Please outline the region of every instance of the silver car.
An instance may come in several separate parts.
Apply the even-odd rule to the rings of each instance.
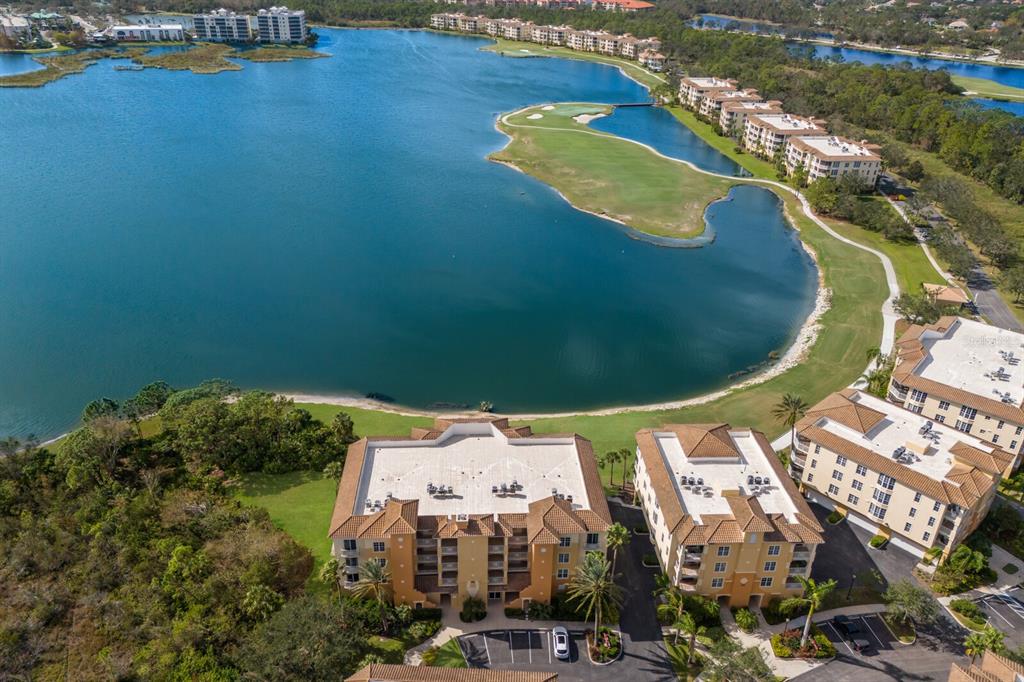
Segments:
[[[570,658],[570,639],[569,634],[566,628],[562,626],[555,626],[552,631],[552,635],[554,651],[556,658],[564,660]]]

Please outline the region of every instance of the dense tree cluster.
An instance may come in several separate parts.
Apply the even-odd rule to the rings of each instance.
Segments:
[[[211,396],[210,384],[189,402],[163,384],[152,384],[122,405],[104,398],[88,405],[82,426],[49,448],[5,440],[0,451],[0,679],[76,679],[233,680],[245,676],[267,680],[338,679],[353,671],[367,651],[365,632],[374,616],[335,596],[303,596],[314,563],[310,552],[272,525],[264,509],[243,506],[228,493],[234,473],[322,467],[325,460],[343,460],[346,444],[352,440],[351,420],[339,419],[338,428],[321,425],[287,401],[256,392],[230,398]],[[156,413],[172,428],[145,439],[138,417]]]

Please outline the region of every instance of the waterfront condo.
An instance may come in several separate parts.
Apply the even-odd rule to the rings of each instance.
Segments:
[[[797,447],[791,458],[791,470],[809,498],[846,516],[851,522],[890,539],[891,543],[920,557],[934,547],[946,556],[979,525],[991,506],[1000,478],[1013,461],[1011,454],[959,430],[856,389],[847,389],[830,395],[809,410],[796,426]]]
[[[261,43],[288,43],[292,44],[305,42],[308,36],[305,13],[303,10],[290,10],[285,6],[260,9],[257,15],[257,37]]]
[[[768,101],[726,101],[722,103],[718,121],[720,129],[727,135],[738,138],[743,134],[746,118],[749,114],[779,114],[783,113],[780,101],[776,100]]]
[[[871,188],[875,185],[881,169],[881,158],[878,152],[878,146],[865,143],[858,143],[836,136],[794,136],[788,138],[785,151],[785,162],[788,172],[792,173],[799,168],[803,168],[807,173],[807,182],[827,177],[834,179],[847,175],[857,176],[862,183]]]
[[[679,89],[679,99],[681,104],[695,111],[699,109],[701,98],[710,93],[736,90],[738,81],[721,79],[713,77],[698,77],[696,78],[681,78]]]
[[[698,104],[697,113],[707,120],[712,122],[719,121],[723,104],[729,102],[737,102],[748,103],[761,101],[760,95],[753,89],[745,90],[729,90],[710,92],[701,97]]]
[[[786,142],[791,136],[824,135],[828,134],[823,121],[786,114],[748,114],[744,123],[743,144],[745,149],[764,158],[772,159],[779,153],[784,152]]]
[[[467,596],[524,608],[532,601],[546,602],[566,589],[575,568],[587,551],[605,552],[606,529],[612,522],[590,442],[578,435],[535,436],[528,427],[511,428],[505,418],[459,420],[437,419],[433,427],[414,429],[409,437],[368,437],[350,445],[331,523],[332,552],[341,565],[347,585],[359,581],[360,567],[371,561],[383,563],[390,572],[395,604],[423,606],[450,604],[458,610]]]
[[[114,26],[109,29],[109,35],[118,42],[180,41],[185,39],[183,26],[179,24],[151,24],[147,25],[134,25]]]
[[[664,572],[686,592],[701,594],[729,606],[762,605],[800,593],[801,586],[794,576],[809,576],[817,545],[823,543],[822,530],[762,432],[723,424],[689,424],[642,430],[637,433],[637,458],[635,468],[635,485],[651,530],[651,539]]]
[[[250,16],[237,14],[222,8],[206,14],[194,14],[193,21],[195,39],[200,41],[219,42],[247,42],[251,39]]]
[[[999,447],[1012,455],[1011,470],[1019,466],[1024,439],[1024,368],[1021,364],[1024,353],[1024,335],[964,318],[950,316],[930,325],[913,325],[897,340],[895,361],[888,392],[888,400],[939,423],[943,423]]]

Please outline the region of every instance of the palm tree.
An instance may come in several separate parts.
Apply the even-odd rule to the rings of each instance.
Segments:
[[[622,604],[623,592],[614,582],[611,573],[611,567],[606,557],[601,552],[588,552],[569,584],[567,591],[570,601],[574,601],[586,607],[585,617],[589,618],[593,613],[595,620],[595,635],[599,632],[602,615]]]
[[[324,584],[332,586],[336,592],[340,594],[341,583],[339,574],[340,570],[340,564],[337,559],[332,557],[322,566],[318,577]]]
[[[359,579],[351,588],[352,593],[359,598],[372,599],[377,602],[381,616],[382,631],[387,631],[387,606],[386,601],[390,598],[391,590],[391,578],[390,573],[380,561],[370,560],[361,566]]]
[[[828,595],[832,592],[836,585],[836,580],[831,579],[823,583],[818,583],[814,579],[795,576],[803,588],[803,594],[798,597],[791,597],[785,600],[779,606],[785,612],[790,612],[801,607],[807,607],[806,620],[800,645],[802,649],[805,646],[810,635],[813,614],[819,609]]]
[[[666,574],[661,574],[656,579],[657,586],[654,594],[664,596],[665,602],[658,605],[656,609],[659,622],[671,622],[674,626],[680,622],[684,613],[686,603],[685,598],[680,588],[672,583]],[[674,643],[678,643],[679,628],[676,628],[675,639]]]
[[[772,414],[777,420],[781,421],[791,429],[791,454],[795,452],[795,425],[806,413],[809,406],[801,397],[788,393],[783,396],[782,400],[773,407]]]
[[[989,624],[986,624],[983,630],[970,633],[964,640],[965,653],[971,657],[971,664],[973,665],[977,657],[983,655],[985,651],[1001,652],[1005,649],[1004,639],[1005,635],[1001,632]]]
[[[610,484],[614,486],[614,470],[615,464],[621,460],[621,455],[619,451],[609,451],[604,456],[604,463],[608,465],[610,469],[609,478]]]
[[[634,453],[628,448],[623,448],[618,451],[620,459],[618,460],[623,463],[622,480],[622,485],[624,486],[626,482],[626,476],[629,463]]]
[[[608,527],[607,534],[607,546],[612,552],[611,572],[614,579],[618,550],[630,541],[630,534],[627,528],[617,522]]]
[[[676,638],[680,630],[689,636],[688,665],[692,665],[694,657],[696,641],[697,637],[705,634],[708,629],[704,626],[698,624],[691,614],[683,612],[678,620],[674,625],[676,629]]]

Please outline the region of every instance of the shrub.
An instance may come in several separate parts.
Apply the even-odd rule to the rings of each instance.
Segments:
[[[772,600],[766,605],[761,608],[762,614],[769,625],[776,625],[784,622],[789,618],[794,618],[804,614],[807,611],[805,607],[798,608],[789,613],[784,613],[781,609],[781,600],[777,598]]]
[[[1002,570],[1009,575],[1013,575],[1019,572],[1019,567],[1015,564],[1009,563],[1004,566]]]
[[[438,657],[439,649],[437,646],[433,646],[422,652],[422,661],[424,666],[434,666]]]
[[[883,547],[887,542],[887,537],[880,535],[875,535],[870,539],[869,544],[872,547],[877,549]]]
[[[597,632],[588,634],[588,642],[590,646],[590,656],[597,662],[607,662],[617,658],[621,649],[621,643],[619,635],[603,625]]]
[[[505,615],[507,618],[518,619],[522,619],[526,617],[526,613],[523,608],[506,607],[504,610]]]
[[[463,606],[460,615],[461,620],[468,623],[475,622],[483,619],[486,615],[486,605],[481,599],[473,597],[468,597],[463,602]]]
[[[642,563],[646,566],[658,566],[659,564],[658,559],[656,555],[652,553],[645,553],[642,558]]]
[[[957,598],[950,601],[950,608],[956,612],[971,619],[980,621],[985,619],[985,614],[977,604],[969,600],[961,598]]]
[[[645,525],[642,524],[634,526],[633,530],[634,534],[639,535],[649,535],[649,528]]]
[[[440,621],[442,617],[442,609],[438,608],[417,608],[412,610],[411,615],[411,619],[414,621]]]
[[[407,639],[412,640],[418,643],[426,640],[432,637],[440,630],[441,626],[440,621],[415,621],[406,628],[406,635]]]
[[[734,612],[734,617],[737,624],[742,630],[748,633],[753,632],[758,626],[758,620],[755,614],[748,609],[742,608]]]
[[[773,651],[778,658],[814,658],[821,659],[834,657],[837,653],[834,644],[816,627],[812,625],[812,634],[806,646],[801,649],[800,642],[802,635],[802,629],[795,629],[773,635],[770,639]]]
[[[827,522],[831,524],[836,524],[840,522],[843,518],[842,514],[836,510],[834,510],[829,514],[827,518]]]

